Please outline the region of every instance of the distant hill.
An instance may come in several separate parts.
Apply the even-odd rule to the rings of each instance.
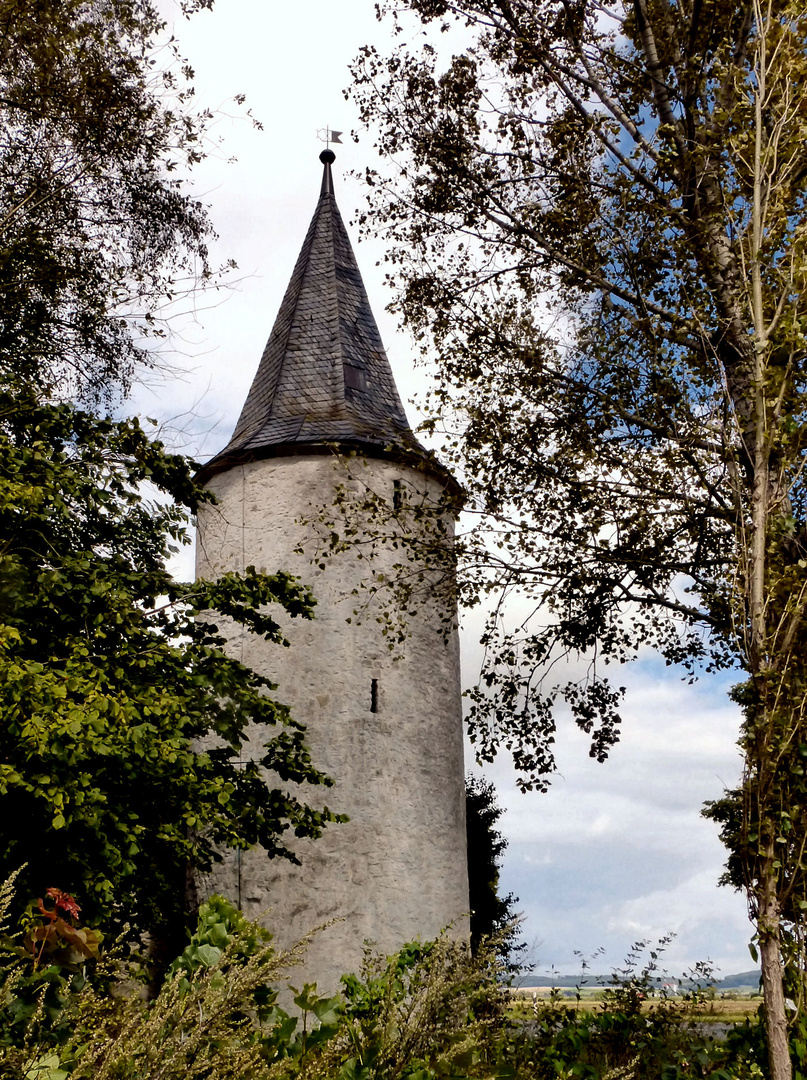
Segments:
[[[592,974],[584,976],[538,976],[531,974],[524,977],[524,982],[519,984],[522,989],[554,988],[563,989],[580,987],[605,987],[613,984],[613,977],[609,974]],[[741,987],[758,987],[760,979],[760,970],[751,970],[735,974],[728,975],[709,984],[718,989],[735,989]],[[696,985],[694,980],[679,980],[671,978],[669,981],[679,983],[684,987]],[[666,977],[657,977],[652,981],[660,986],[668,981]]]
[[[760,970],[756,969],[727,976],[715,984],[718,988],[729,989],[745,986],[751,986],[755,988],[759,986],[761,975]]]

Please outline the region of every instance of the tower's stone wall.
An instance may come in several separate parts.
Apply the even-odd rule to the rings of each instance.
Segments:
[[[306,724],[314,763],[336,781],[333,789],[309,788],[301,794],[351,816],[348,824],[329,826],[320,841],[292,840],[303,865],[268,859],[259,849],[225,859],[205,885],[206,890],[224,892],[253,917],[270,909],[265,921],[285,947],[315,925],[341,918],[312,942],[303,977],[329,991],[337,988],[339,975],[359,967],[366,938],[387,952],[416,936],[432,937],[452,921],[462,929],[468,905],[459,655],[456,628],[445,637],[436,604],[422,606],[410,617],[407,640],[392,655],[372,611],[360,622],[347,623],[357,599],[351,594],[372,571],[391,569],[401,551],[385,550],[371,567],[351,549],[326,560],[322,569],[294,550],[310,536],[310,519],[335,506],[337,487],[346,481],[344,459],[324,453],[271,457],[226,469],[207,481],[219,504],[200,510],[196,573],[207,578],[251,565],[268,572],[288,570],[310,584],[318,601],[314,621],[287,619],[288,650],[241,632],[231,640],[236,656],[278,684],[277,698],[291,706],[294,718]],[[361,483],[392,503],[395,484],[439,498],[443,486],[413,468],[383,459],[361,459]]]

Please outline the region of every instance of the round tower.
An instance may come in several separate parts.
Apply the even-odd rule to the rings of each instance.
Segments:
[[[252,918],[262,913],[281,946],[289,946],[317,924],[339,920],[313,940],[301,980],[317,981],[322,991],[335,990],[341,973],[359,970],[366,940],[388,953],[414,937],[432,937],[451,924],[463,931],[468,903],[459,653],[451,590],[436,591],[431,602],[411,605],[405,640],[392,651],[374,610],[354,619],[356,599],[379,573],[393,577],[402,551],[386,544],[369,560],[362,539],[326,559],[311,562],[312,535],[323,520],[339,520],[341,498],[384,502],[404,520],[407,504],[437,506],[455,482],[419,445],[408,424],[333,191],[330,150],[326,150],[320,200],[230,444],[201,470],[218,505],[201,508],[198,521],[197,576],[214,578],[231,569],[288,570],[312,586],[318,604],[313,622],[288,621],[289,650],[280,650],[247,633],[232,636],[237,657],[278,684],[277,696],[305,726],[314,763],[336,782],[325,801],[350,821],[328,827],[322,839],[291,841],[302,865],[269,859],[261,849],[226,856],[203,887],[229,896]],[[414,566],[420,584],[429,589],[429,566]]]

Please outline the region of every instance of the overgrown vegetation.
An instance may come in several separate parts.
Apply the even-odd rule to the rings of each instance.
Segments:
[[[173,964],[159,996],[149,1003],[137,994],[137,962],[114,952],[100,959],[52,954],[45,968],[27,942],[6,940],[0,955],[0,1068],[12,1080],[225,1080],[422,1080],[524,1077],[528,1080],[703,1080],[752,1080],[766,1076],[764,1033],[758,1020],[734,1029],[724,1041],[715,1041],[698,1026],[696,1000],[647,999],[655,990],[655,958],[642,967],[637,957],[606,992],[599,1012],[579,1013],[559,999],[513,1009],[493,954],[482,949],[474,959],[464,943],[447,939],[409,943],[392,957],[367,956],[362,973],[343,976],[340,992],[323,998],[314,986],[282,991],[304,953],[305,941],[286,954],[277,953],[266,930],[245,920],[230,904],[215,896],[202,908],[194,937]]]

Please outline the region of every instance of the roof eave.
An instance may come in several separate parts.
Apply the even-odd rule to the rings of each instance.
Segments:
[[[317,455],[328,455],[338,457],[356,455],[394,462],[417,470],[441,483],[450,497],[458,502],[457,511],[461,508],[465,498],[464,490],[446,467],[442,465],[433,453],[425,449],[412,436],[412,444],[392,441],[385,443],[375,440],[355,438],[350,440],[284,443],[251,448],[225,450],[200,467],[195,474],[195,481],[200,484],[207,484],[212,477],[236,467],[271,458]]]

